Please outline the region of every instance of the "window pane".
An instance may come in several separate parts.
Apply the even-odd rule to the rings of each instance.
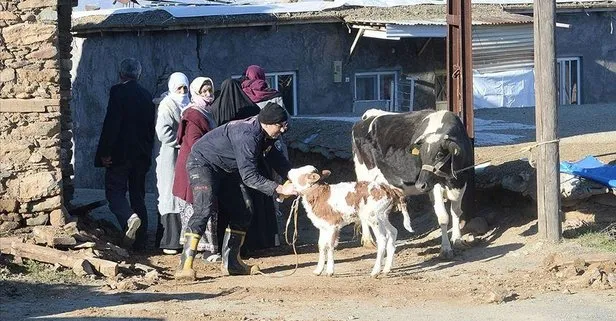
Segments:
[[[446,95],[447,91],[446,90],[446,75],[444,74],[436,74],[435,77],[435,87],[434,92],[435,90],[436,101],[445,101],[447,100]]]
[[[571,68],[572,72],[571,77],[571,103],[573,104],[577,104],[579,103],[578,98],[578,72],[579,68],[577,60],[573,60],[572,62],[571,60]]]
[[[275,79],[275,76],[266,76],[266,81],[268,85],[268,87],[275,89],[278,89],[277,86]]]
[[[380,94],[379,99],[382,100],[391,100],[392,98],[393,92],[395,88],[394,82],[395,80],[394,74],[382,74],[384,75],[380,75]]]
[[[278,75],[278,90],[282,93],[283,102],[289,114],[293,115],[294,106],[293,91],[294,93],[293,82],[293,75]]]
[[[356,76],[356,100],[377,100],[376,93],[376,76]]]

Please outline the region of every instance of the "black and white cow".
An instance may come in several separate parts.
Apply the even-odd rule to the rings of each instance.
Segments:
[[[389,184],[404,191],[407,196],[431,192],[431,196],[442,234],[441,254],[449,258],[453,257],[452,244],[459,245],[461,235],[459,222],[462,212],[461,203],[471,171],[456,172],[473,164],[472,144],[460,119],[453,112],[428,110],[402,113],[393,113],[372,109],[365,112],[361,120],[353,126],[353,149],[355,169],[358,181],[372,181]],[[451,203],[452,231],[451,243],[447,235],[449,216],[445,204],[447,200]],[[372,242],[368,227],[362,224],[362,243]]]

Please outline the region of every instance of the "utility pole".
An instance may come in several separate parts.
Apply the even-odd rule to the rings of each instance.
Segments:
[[[447,36],[446,52],[447,76],[447,91],[448,109],[458,115],[465,126],[468,135],[471,140],[473,147],[472,154],[474,158],[474,116],[473,93],[472,48],[472,25],[471,0],[447,0],[447,14],[446,18],[448,31]],[[475,174],[473,167],[463,200],[463,211],[466,220],[470,220],[474,215],[475,209]]]
[[[448,25],[447,46],[447,89],[448,109],[459,116],[466,127],[468,136],[474,141],[474,129],[473,90],[472,51],[472,27],[471,0],[448,0],[447,5],[448,13],[446,19]]]
[[[542,143],[535,149],[537,176],[537,207],[539,236],[544,239],[556,242],[561,241],[560,196],[559,187],[560,183],[559,164],[559,141],[549,142],[557,139],[557,125],[556,70],[555,41],[555,0],[534,0],[534,37],[535,97],[536,139],[538,143]]]

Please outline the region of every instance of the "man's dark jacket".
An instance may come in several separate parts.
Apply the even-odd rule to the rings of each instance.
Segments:
[[[100,137],[95,159],[95,167],[102,167],[101,158],[111,156],[112,166],[121,165],[128,163],[150,167],[155,131],[155,123],[156,111],[152,99],[152,95],[135,81],[132,80],[124,83],[115,85],[111,88],[109,98],[106,115]]]
[[[264,158],[269,165],[282,177],[286,177],[291,166],[281,151],[274,146],[275,140],[270,139],[262,128],[257,116],[241,120],[232,121],[207,133],[193,145],[188,161],[190,167],[205,166],[219,172],[223,171],[227,173],[239,173],[244,184],[249,187],[271,196],[277,195],[275,191],[278,184],[262,175],[258,169],[259,159]]]

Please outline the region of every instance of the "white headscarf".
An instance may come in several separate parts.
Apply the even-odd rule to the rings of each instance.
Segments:
[[[190,85],[190,89],[191,97],[200,96],[199,93],[201,88],[206,81],[209,81],[212,85],[212,89],[211,87],[212,92],[214,91],[213,82],[211,78],[207,77],[197,77],[192,81]]]
[[[169,93],[168,95],[170,99],[174,101],[181,111],[185,109],[190,102],[189,95],[188,93],[184,94],[176,93],[177,88],[184,86],[189,87],[189,82],[187,76],[180,72],[176,72],[171,74],[168,81],[168,85]]]
[[[211,129],[215,128],[217,124],[213,121],[213,117],[209,109],[208,109],[214,99],[213,94],[207,99],[200,95],[200,91],[206,81],[209,81],[212,85],[211,91],[214,92],[214,88],[212,79],[207,77],[197,77],[191,82],[190,86],[191,100],[192,102],[189,107],[191,107],[197,110],[203,114],[207,119]]]

